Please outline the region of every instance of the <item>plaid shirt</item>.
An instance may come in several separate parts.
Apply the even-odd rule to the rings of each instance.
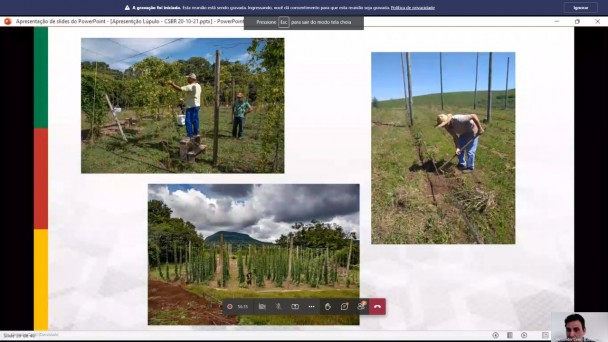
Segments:
[[[234,116],[244,118],[246,114],[248,109],[252,108],[250,104],[246,101],[240,102],[237,101],[234,106]]]

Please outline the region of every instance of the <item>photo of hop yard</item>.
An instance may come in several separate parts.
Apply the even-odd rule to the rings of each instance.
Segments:
[[[260,38],[190,39],[86,38],[82,40],[81,71],[81,173],[284,173],[284,38]]]
[[[149,188],[148,217],[149,308],[149,325],[205,325],[226,324],[255,325],[350,325],[359,323],[359,316],[248,316],[228,317],[222,315],[220,306],[222,298],[359,298],[359,288],[358,193],[358,185],[158,185]],[[304,200],[314,203],[308,213],[295,215],[299,218],[310,217],[309,223],[305,223],[285,216],[282,208],[263,209],[268,200],[279,197],[286,204]],[[260,218],[252,226],[241,227],[241,205],[258,213]],[[341,203],[336,203],[336,215],[322,207],[329,197],[339,196]],[[171,306],[167,296],[183,298],[185,302],[206,303],[195,307],[188,304]],[[187,205],[187,195],[205,199],[196,206]],[[221,227],[207,226],[201,223],[220,219],[224,222]],[[347,227],[332,221],[351,222]],[[232,229],[232,220],[238,229]]]

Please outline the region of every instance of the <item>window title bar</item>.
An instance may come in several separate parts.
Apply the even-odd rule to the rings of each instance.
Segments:
[[[294,0],[287,2],[283,0],[233,0],[209,1],[185,0],[177,2],[168,0],[100,1],[65,0],[60,3],[46,0],[32,0],[28,1],[0,1],[0,16],[58,16],[62,15],[85,16],[230,16],[307,15],[394,16],[596,16],[606,15],[608,7],[598,2],[543,0],[478,1],[474,0],[304,0]]]

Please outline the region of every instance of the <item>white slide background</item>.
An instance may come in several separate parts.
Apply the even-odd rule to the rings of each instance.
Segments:
[[[341,330],[549,330],[551,312],[573,310],[573,157],[573,30],[569,28],[367,28],[363,31],[244,31],[236,28],[49,28],[49,330],[130,330],[169,329],[147,326],[147,209],[148,183],[361,183],[361,297],[387,297],[386,317],[362,317],[360,327],[183,327],[170,329],[225,330],[339,330],[324,337],[339,336]],[[80,38],[107,37],[111,38],[250,37],[286,37],[286,64],[285,175],[127,174],[80,174]],[[516,245],[466,245],[371,245],[371,111],[371,52],[385,51],[429,52],[434,51],[503,51],[516,53],[517,72],[516,149]],[[264,336],[246,332],[243,337]]]

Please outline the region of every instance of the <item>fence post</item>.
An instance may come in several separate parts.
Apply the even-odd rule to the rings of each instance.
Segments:
[[[232,81],[232,111],[231,116],[232,114],[232,120],[231,124],[233,124],[234,118],[235,99],[235,79],[233,76]]]
[[[411,73],[411,66],[410,53],[408,52],[406,53],[407,69],[408,83],[409,103],[410,124],[410,126],[413,126],[413,114],[414,116],[413,109],[413,101]]]
[[[219,113],[220,91],[220,50],[216,50],[215,76],[215,97],[214,120],[214,136],[213,159],[213,166],[217,168],[218,160],[218,156],[217,158],[218,150],[218,146],[219,124]]]
[[[479,52],[477,53],[476,62],[475,86],[474,97],[474,104],[473,108],[476,109],[477,95],[478,76],[478,72],[479,56]]]
[[[508,86],[509,72],[510,57],[508,57],[507,60],[507,64],[506,81],[505,91],[504,108],[502,109],[506,109],[507,107],[508,90]]]
[[[407,102],[408,100],[407,91],[406,78],[404,61],[403,57],[403,53],[400,53],[402,70],[402,74],[404,90],[404,97],[406,116],[406,123],[407,121],[408,110],[408,106]]]
[[[440,78],[441,96],[441,106],[442,112],[444,109],[444,103],[443,90],[443,86],[442,69],[442,54],[440,51]]]
[[[488,93],[487,114],[486,121],[488,124],[491,120],[492,102],[492,52],[490,52],[489,55],[489,65],[488,86]]]

